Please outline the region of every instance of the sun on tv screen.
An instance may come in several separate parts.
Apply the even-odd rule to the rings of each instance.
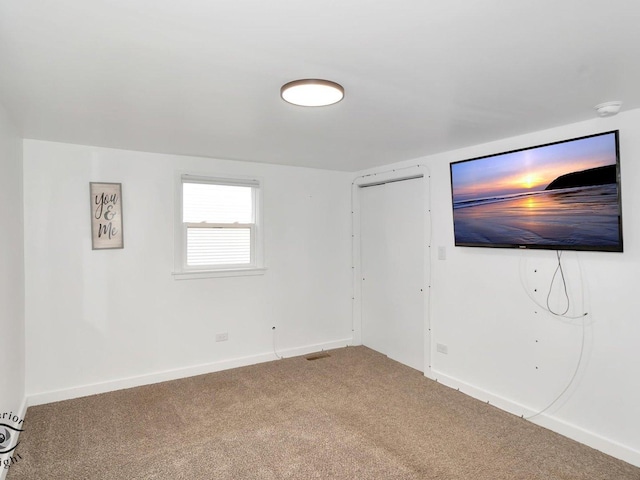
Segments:
[[[456,162],[450,164],[455,242],[456,246],[522,248],[535,248],[561,250],[623,251],[618,130],[599,134]]]

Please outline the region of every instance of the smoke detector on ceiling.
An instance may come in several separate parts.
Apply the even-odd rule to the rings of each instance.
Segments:
[[[622,103],[621,101],[611,101],[596,105],[594,108],[600,117],[607,117],[616,115],[620,111]]]

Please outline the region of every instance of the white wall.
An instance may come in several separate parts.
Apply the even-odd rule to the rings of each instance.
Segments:
[[[0,379],[0,412],[11,411],[20,413],[24,403],[25,352],[24,347],[24,281],[23,226],[22,171],[22,140],[12,125],[3,108],[0,105],[0,364],[4,367]]]
[[[166,378],[271,358],[271,324],[277,325],[279,348],[301,353],[307,345],[336,345],[351,338],[349,194],[351,180],[357,175],[288,167],[144,153],[26,140],[24,144],[27,365],[27,391],[36,403],[156,380],[166,371]],[[564,259],[576,311],[588,311],[584,352],[577,377],[561,400],[534,421],[640,466],[640,329],[637,278],[640,256],[637,214],[640,207],[640,109],[608,119],[596,119],[381,168],[376,171],[423,163],[431,170],[432,239],[431,372],[438,380],[519,415],[540,411],[559,395],[572,375],[581,349],[582,329],[579,322],[561,322],[539,312],[526,294],[539,295],[548,287],[554,264],[554,252],[454,247],[448,162],[619,128],[620,136],[625,253],[567,253]],[[268,271],[264,276],[173,281],[173,181],[177,170],[192,170],[196,173],[258,175],[264,179],[265,249]],[[125,250],[92,252],[89,233],[88,181],[123,182]],[[214,343],[214,334],[228,330],[230,342]],[[436,353],[435,343],[447,344],[448,354]],[[447,260],[438,260],[438,246],[446,247]],[[10,244],[19,250],[19,240]]]
[[[449,168],[451,162],[620,128],[624,253],[568,252],[563,257],[575,314],[587,311],[583,358],[575,380],[562,398],[534,421],[640,466],[640,295],[638,289],[640,262],[639,214],[640,210],[640,109],[606,119],[597,119],[419,159],[361,173],[370,173],[424,162],[430,170],[433,231],[431,255],[432,274],[431,345],[432,376],[440,381],[519,415],[529,415],[543,409],[561,393],[574,373],[581,349],[583,331],[580,320],[560,321],[541,311],[528,296],[527,292],[544,303],[555,264],[555,252],[543,251],[454,247]],[[448,354],[436,353],[435,343],[448,345]],[[446,247],[446,260],[438,260],[439,246]]]
[[[44,402],[276,358],[272,346],[272,326],[276,325],[278,352],[290,355],[345,344],[351,340],[350,189],[351,176],[347,173],[251,163],[127,151],[29,140],[24,141],[25,211],[27,391],[31,404]],[[174,252],[174,180],[180,171],[217,175],[255,175],[262,178],[266,273],[261,276],[183,280],[172,279]],[[91,251],[88,197],[90,181],[121,182],[123,190],[124,250]],[[229,342],[214,343],[216,333],[229,332]]]

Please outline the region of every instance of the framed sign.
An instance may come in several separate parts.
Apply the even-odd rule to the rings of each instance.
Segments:
[[[100,183],[90,182],[90,190],[92,245],[92,249],[116,249],[123,248],[123,237],[122,204],[121,183]]]

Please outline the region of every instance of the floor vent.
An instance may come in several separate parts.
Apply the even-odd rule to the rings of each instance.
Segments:
[[[304,358],[308,359],[307,360],[311,361],[329,357],[331,356],[327,353],[325,352],[321,352],[319,353],[313,354]]]

